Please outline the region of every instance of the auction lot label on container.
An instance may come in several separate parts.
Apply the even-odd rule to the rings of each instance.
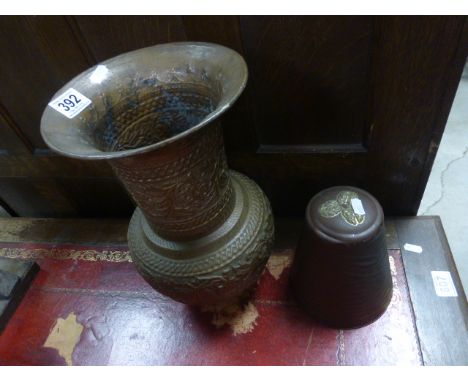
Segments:
[[[435,289],[437,295],[441,297],[457,297],[458,295],[453,282],[450,272],[446,271],[431,271],[431,273]]]

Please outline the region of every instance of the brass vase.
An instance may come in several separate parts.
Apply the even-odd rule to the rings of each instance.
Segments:
[[[128,239],[131,256],[138,271],[156,290],[178,301],[193,305],[215,305],[229,303],[240,297],[254,286],[264,268],[271,250],[274,233],[273,219],[268,199],[254,182],[241,174],[228,170],[219,118],[235,101],[244,89],[247,79],[247,67],[242,57],[232,50],[215,44],[186,42],[157,45],[120,55],[82,73],[57,92],[45,110],[41,122],[41,134],[50,148],[68,157],[92,160],[106,159],[138,205],[129,224]]]

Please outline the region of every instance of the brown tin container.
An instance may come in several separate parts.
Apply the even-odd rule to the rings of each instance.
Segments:
[[[327,325],[338,328],[357,328],[368,324],[379,318],[385,311],[392,297],[392,282],[388,256],[386,248],[383,210],[377,200],[366,191],[354,187],[341,186],[330,188],[322,191],[312,198],[307,207],[304,228],[297,247],[291,275],[292,288],[300,306],[314,318]]]

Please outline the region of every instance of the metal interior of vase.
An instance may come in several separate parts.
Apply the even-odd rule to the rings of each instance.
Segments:
[[[119,97],[120,101],[116,103],[111,101],[112,95],[102,94],[106,106],[103,117],[98,120],[97,125],[89,126],[92,130],[92,136],[97,147],[104,151],[120,151],[143,147],[163,141],[191,128],[199,123],[209,114],[215,110],[219,99],[219,93],[215,90],[216,88],[203,83],[176,83],[154,85],[151,80],[141,81],[138,86],[127,90],[125,95]]]
[[[148,152],[167,145],[196,131],[217,118],[228,109],[240,95],[246,84],[248,74],[245,62],[237,52],[216,44],[192,42],[179,42],[152,46],[119,55],[85,71],[67,83],[51,98],[51,102],[56,101],[71,89],[87,99],[77,113],[72,116],[55,109],[51,104],[46,107],[41,119],[41,135],[48,146],[58,153],[72,158],[89,159],[118,159]]]

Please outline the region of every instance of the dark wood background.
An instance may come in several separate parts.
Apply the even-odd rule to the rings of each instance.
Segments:
[[[22,216],[87,216],[129,216],[133,209],[132,202],[106,163],[72,160],[53,154],[42,141],[39,130],[40,117],[52,95],[74,76],[98,62],[127,51],[159,43],[187,40],[216,42],[235,49],[244,56],[249,67],[249,81],[246,90],[234,107],[222,118],[230,166],[254,178],[268,194],[277,215],[302,215],[307,201],[319,190],[333,185],[348,184],[365,188],[379,199],[388,215],[413,215],[417,211],[465,62],[468,48],[468,29],[465,17],[417,17],[303,16],[299,17],[227,16],[39,16],[0,17],[0,191],[0,202],[11,213]]]

